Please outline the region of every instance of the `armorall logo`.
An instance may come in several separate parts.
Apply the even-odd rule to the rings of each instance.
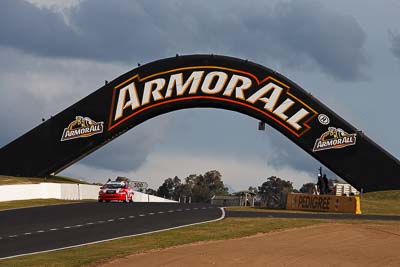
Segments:
[[[356,134],[349,134],[340,128],[330,127],[329,126],[328,131],[327,131],[322,134],[320,138],[317,139],[314,145],[313,151],[315,152],[318,151],[332,149],[338,149],[357,144],[356,143]]]
[[[74,121],[70,123],[68,127],[64,129],[63,135],[62,136],[61,141],[65,141],[78,138],[83,138],[92,136],[103,132],[103,126],[104,122],[96,122],[90,118],[81,116],[76,116]]]
[[[108,128],[109,131],[142,112],[165,104],[195,100],[219,101],[251,109],[269,118],[297,137],[301,136],[310,129],[308,122],[316,116],[317,112],[290,92],[290,87],[282,82],[270,76],[259,78],[252,74],[244,71],[215,66],[193,66],[154,74],[144,77],[137,74],[114,87],[113,97]]]

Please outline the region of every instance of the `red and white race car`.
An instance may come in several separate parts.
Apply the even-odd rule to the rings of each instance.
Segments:
[[[110,181],[103,185],[100,189],[98,198],[98,202],[102,202],[104,201],[108,202],[110,201],[114,201],[133,202],[133,198],[134,192],[132,188],[133,187],[130,187],[128,182],[122,181]]]

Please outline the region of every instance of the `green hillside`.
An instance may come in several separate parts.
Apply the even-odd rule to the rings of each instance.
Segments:
[[[71,183],[90,184],[85,181],[84,181],[77,179],[68,177],[56,176],[52,176],[45,178],[20,177],[6,176],[1,176],[0,174],[0,185],[24,184],[40,183],[44,182],[61,183]]]
[[[400,215],[400,190],[394,190],[392,191],[387,191],[375,192],[367,193],[363,194],[361,201],[361,209],[363,214],[391,214]]]

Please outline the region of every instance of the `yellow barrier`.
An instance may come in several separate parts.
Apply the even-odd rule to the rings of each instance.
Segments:
[[[345,196],[325,195],[300,194],[294,193],[289,193],[287,199],[286,209],[291,210],[321,211],[325,212],[329,212],[350,213],[361,214],[360,203],[360,198],[357,196],[353,196],[349,197]]]

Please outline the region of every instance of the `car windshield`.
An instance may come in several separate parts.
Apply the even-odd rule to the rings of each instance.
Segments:
[[[108,189],[112,188],[110,189],[124,188],[125,186],[121,184],[106,184],[104,187]]]

